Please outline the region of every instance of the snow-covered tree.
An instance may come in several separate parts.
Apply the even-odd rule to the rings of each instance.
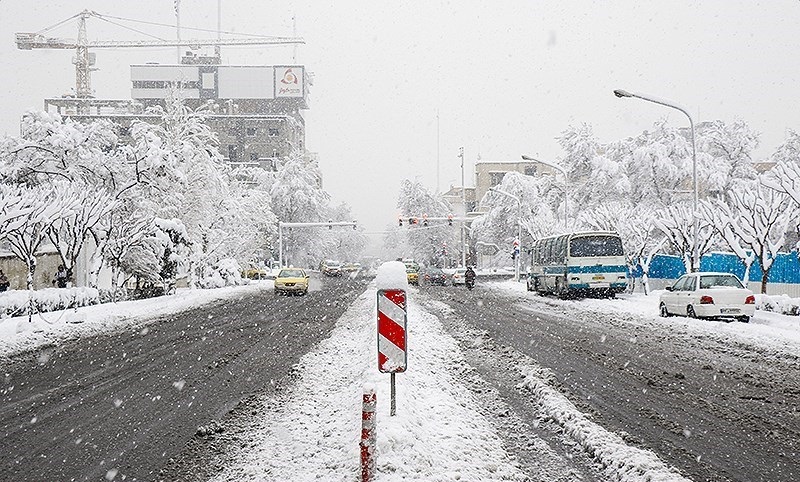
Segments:
[[[344,261],[349,260],[354,262],[360,259],[367,245],[367,239],[363,232],[363,227],[357,226],[355,230],[348,227],[336,228],[329,231],[325,250],[326,254],[325,257]],[[353,221],[353,217],[350,207],[345,204],[340,204],[330,210],[329,216],[331,220],[338,222],[349,222]]]
[[[762,181],[764,184],[772,189],[782,192],[790,196],[796,205],[800,207],[800,133],[791,130],[786,140],[776,151],[770,158],[775,163],[774,167],[763,176]]]
[[[759,146],[759,136],[743,121],[739,120],[731,124],[718,120],[698,126],[697,141],[698,150],[704,157],[702,183],[706,190],[712,193],[726,193],[731,191],[737,182],[755,180],[758,175],[752,164],[752,152]]]
[[[563,232],[564,224],[562,219],[557,219],[552,207],[556,198],[562,194],[552,186],[559,183],[550,176],[528,176],[515,172],[508,172],[497,188],[520,199],[522,206],[521,218],[519,214],[519,205],[515,200],[507,196],[489,191],[481,204],[489,207],[487,213],[473,220],[472,229],[477,241],[493,244],[511,249],[512,243],[517,235],[517,223],[521,219],[523,236],[522,246],[529,245],[529,239],[535,239]]]
[[[601,144],[593,134],[591,126],[583,124],[579,127],[571,126],[562,133],[558,140],[565,152],[562,163],[568,171],[571,187],[568,195],[574,199],[574,204],[590,209],[597,205],[626,198],[632,189],[626,170],[625,158],[619,155],[620,151]]]
[[[443,264],[445,260],[444,250],[449,249],[447,256],[454,255],[453,246],[460,246],[460,236],[459,231],[460,223],[456,223],[452,226],[442,221],[430,222],[428,226],[424,226],[422,216],[445,218],[453,212],[450,205],[440,197],[434,195],[418,181],[413,181],[406,179],[401,182],[397,206],[402,217],[418,217],[418,223],[397,230],[398,234],[406,239],[401,245],[406,247],[411,252],[401,253],[402,257],[410,257],[427,264]]]
[[[718,201],[703,203],[704,217],[708,219],[730,247],[745,264],[745,282],[749,281],[749,270],[754,259],[758,260],[762,268],[761,293],[766,293],[768,277],[779,249],[783,247],[788,222],[798,210],[789,208],[790,199],[786,194],[764,187],[757,181],[752,181],[747,189],[735,189],[728,193],[729,204]]]
[[[69,272],[74,273],[76,261],[83,249],[85,242],[89,239],[92,229],[100,223],[115,207],[117,203],[108,192],[94,190],[86,186],[82,186],[78,183],[57,182],[54,187],[63,193],[63,196],[71,198],[73,207],[61,213],[61,217],[48,228],[47,234],[51,242],[58,252],[62,263]]]
[[[321,187],[321,175],[318,165],[315,161],[305,159],[300,151],[293,151],[278,171],[270,192],[273,212],[280,222],[318,222],[327,221],[329,195]],[[315,266],[324,252],[326,234],[319,229],[299,228],[285,228],[283,232],[284,260],[296,266]]]
[[[714,237],[714,228],[706,219],[698,216],[697,220],[698,224],[697,237],[695,239],[694,217],[692,206],[687,204],[674,204],[655,212],[654,224],[668,239],[675,253],[681,257],[687,272],[699,270],[699,262],[703,255],[707,253],[713,245]],[[696,250],[698,266],[692,266],[693,255]]]

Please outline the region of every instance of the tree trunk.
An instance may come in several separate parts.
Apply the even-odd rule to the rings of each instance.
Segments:
[[[766,294],[767,292],[767,282],[769,270],[764,270],[762,274],[761,285],[761,294]]]
[[[27,260],[28,270],[26,281],[26,287],[28,291],[29,300],[28,305],[28,319],[29,323],[32,322],[33,306],[33,285],[34,275],[36,267],[36,259],[32,256]]]

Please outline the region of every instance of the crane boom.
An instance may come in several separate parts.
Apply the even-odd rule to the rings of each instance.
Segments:
[[[171,40],[134,40],[126,41],[98,40],[88,41],[85,46],[75,39],[56,38],[34,33],[16,33],[16,42],[18,49],[24,50],[41,49],[76,49],[80,47],[95,48],[125,48],[148,47],[186,47],[195,49],[204,46],[233,46],[256,45],[275,45],[304,44],[304,39],[295,37],[277,37],[224,39],[193,39]]]
[[[43,49],[53,49],[76,50],[76,55],[74,61],[76,72],[76,83],[75,92],[77,97],[82,98],[92,97],[90,73],[93,69],[94,57],[89,55],[89,48],[185,47],[196,49],[205,46],[281,45],[305,43],[302,38],[288,37],[257,36],[248,38],[207,39],[169,40],[164,39],[152,40],[98,40],[88,41],[86,31],[86,21],[88,17],[105,18],[93,11],[85,10],[56,25],[60,24],[78,17],[78,39],[69,39],[54,37],[48,37],[40,33],[16,33],[16,42],[18,49],[24,50]]]

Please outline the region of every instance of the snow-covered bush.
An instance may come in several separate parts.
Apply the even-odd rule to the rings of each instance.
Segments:
[[[247,284],[247,280],[241,277],[242,268],[236,260],[232,258],[225,258],[216,263],[206,274],[206,275],[200,282],[200,287],[208,289]]]
[[[39,312],[46,312],[74,308],[96,304],[100,303],[100,297],[97,289],[81,287],[73,288],[48,288],[29,292],[28,290],[13,290],[0,293],[0,317],[19,316],[23,315],[27,312],[29,293],[32,293],[34,309]]]
[[[761,310],[796,316],[800,315],[800,298],[790,298],[787,294],[777,295],[772,295],[756,294],[756,309]]]

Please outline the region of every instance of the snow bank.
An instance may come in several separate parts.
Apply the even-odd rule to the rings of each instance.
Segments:
[[[398,289],[407,290],[408,288],[406,269],[405,265],[401,262],[397,261],[384,262],[378,269],[375,281],[378,290]]]
[[[756,309],[766,311],[784,314],[787,315],[796,316],[800,315],[800,298],[790,298],[787,294],[777,295],[772,295],[756,294]]]
[[[206,276],[199,283],[202,288],[220,288],[228,286],[235,286],[247,284],[247,280],[241,277],[242,268],[234,258],[226,258],[218,261]]]
[[[97,289],[82,287],[74,288],[49,288],[31,291],[25,290],[13,290],[0,293],[0,318],[6,318],[12,316],[17,316],[27,313],[29,297],[33,297],[34,310],[38,312],[48,312],[98,304],[101,300]]]
[[[601,464],[609,480],[653,482],[670,482],[689,481],[659,459],[653,452],[630,446],[619,436],[606,430],[592,421],[572,404],[567,398],[548,384],[545,380],[553,376],[536,365],[521,363],[519,368],[524,378],[518,386],[529,390],[548,418],[562,426],[567,434],[578,443]]]

